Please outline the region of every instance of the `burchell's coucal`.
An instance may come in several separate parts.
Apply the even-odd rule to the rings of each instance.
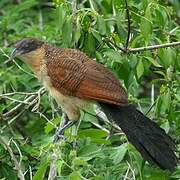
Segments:
[[[15,48],[11,56],[13,57],[17,56],[30,66],[32,70],[45,87],[50,93],[53,98],[60,104],[63,110],[71,121],[77,121],[80,117],[80,109],[84,108],[92,103],[98,103],[104,112],[111,121],[115,121],[121,128],[126,135],[128,139],[148,162],[155,164],[164,169],[173,170],[177,164],[177,158],[174,152],[175,148],[175,144],[171,138],[154,122],[144,115],[133,106],[128,103],[128,98],[127,93],[112,72],[110,71],[102,65],[91,59],[82,52],[72,49],[65,49],[52,46],[40,40],[33,38],[26,38],[15,43]]]

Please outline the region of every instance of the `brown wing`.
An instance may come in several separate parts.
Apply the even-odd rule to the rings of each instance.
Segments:
[[[52,47],[48,47],[46,58],[47,72],[51,80],[52,85],[57,89],[63,94],[66,95],[75,96],[86,99],[90,99],[108,103],[115,104],[127,104],[127,95],[125,91],[113,74],[107,69],[102,65],[94,61],[89,58],[83,53],[79,51],[70,49],[63,49]]]

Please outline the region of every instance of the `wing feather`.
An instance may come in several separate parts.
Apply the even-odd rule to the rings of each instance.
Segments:
[[[98,101],[107,103],[116,104],[127,104],[127,95],[124,89],[119,82],[112,72],[111,72],[102,65],[93,60],[89,58],[83,53],[79,51],[70,49],[62,49],[53,47],[49,53],[51,53],[50,55],[46,56],[46,60],[47,72],[53,86],[58,90],[65,95],[75,96],[86,99],[98,100]]]

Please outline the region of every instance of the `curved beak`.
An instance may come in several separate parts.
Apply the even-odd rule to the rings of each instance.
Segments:
[[[19,53],[17,49],[15,48],[14,48],[11,53],[10,56],[10,60],[13,60],[18,54],[19,56]]]

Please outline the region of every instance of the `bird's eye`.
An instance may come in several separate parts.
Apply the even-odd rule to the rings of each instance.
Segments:
[[[28,48],[29,46],[30,45],[26,44],[25,43],[24,48]]]

